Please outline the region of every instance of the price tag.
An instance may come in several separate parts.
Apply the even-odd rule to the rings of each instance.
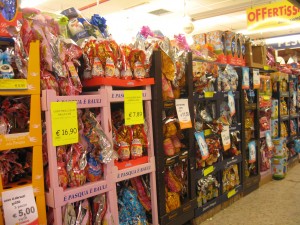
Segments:
[[[236,112],[235,106],[235,102],[234,97],[232,91],[229,91],[228,94],[228,104],[230,111],[230,115],[233,116]]]
[[[227,198],[230,198],[236,194],[236,190],[234,189],[232,190],[230,190],[227,195]]]
[[[215,170],[214,166],[209,166],[209,167],[203,170],[203,175],[206,176],[213,172]]]
[[[180,128],[183,129],[191,128],[192,126],[189,109],[188,100],[189,99],[176,99],[175,101],[176,109],[180,125]]]
[[[24,90],[28,89],[27,79],[0,79],[0,90]]]
[[[229,126],[223,126],[223,131],[221,133],[222,142],[224,150],[225,151],[229,150],[231,146],[230,134],[229,130]]]
[[[38,216],[36,203],[34,197],[33,190],[32,186],[28,186],[24,187],[2,192],[2,199],[4,214],[5,222],[6,224],[33,225],[38,225]]]
[[[206,92],[205,90],[204,94],[205,98],[212,98],[213,97],[215,92]]]
[[[78,102],[75,101],[71,102],[51,102],[51,111],[52,133],[52,138],[53,144],[54,146],[58,146],[76,143],[78,142],[78,136],[79,138],[78,132],[77,107],[77,103]]]
[[[264,66],[264,68],[263,66],[264,70],[268,71],[269,70],[269,66]]]
[[[124,107],[125,121],[125,125],[129,125],[142,124],[144,123],[143,103],[142,98],[142,90],[125,90],[124,93]]]
[[[260,77],[259,70],[257,69],[253,69],[253,88],[255,89],[259,89],[260,87]]]

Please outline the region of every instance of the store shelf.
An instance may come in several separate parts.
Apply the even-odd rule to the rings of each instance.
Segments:
[[[19,182],[7,184],[3,187],[2,181],[0,178],[0,195],[3,191],[17,189],[24,186],[32,185],[37,206],[39,218],[39,225],[47,225],[46,213],[44,189],[44,181],[43,164],[41,118],[40,86],[40,45],[39,41],[30,43],[29,57],[27,74],[27,80],[6,80],[0,79],[0,96],[30,96],[30,119],[29,130],[28,132],[0,135],[0,151],[12,149],[19,150],[17,149],[30,147],[32,150],[32,155],[31,176],[25,179],[21,179]],[[0,221],[3,221],[2,215],[0,212]],[[1,201],[0,206],[3,206]]]
[[[195,211],[195,217],[198,217],[205,213],[211,209],[215,207],[223,202],[222,196],[219,196],[214,199],[208,202],[200,207],[196,208]]]
[[[242,162],[242,155],[237,155],[239,156],[235,156],[228,159],[224,159],[222,162],[222,168],[220,169],[225,169],[235,164],[237,164],[241,162]]]
[[[228,98],[228,92],[206,92],[202,93],[194,93],[193,99],[195,100],[193,101],[198,101],[211,100],[215,100],[219,99],[224,100]],[[234,99],[239,99],[240,97],[240,95],[238,91],[233,92]]]
[[[245,104],[245,110],[256,110],[257,108],[257,104],[255,103],[247,103],[249,104]]]
[[[79,187],[69,188],[65,190],[59,186],[59,179],[57,169],[57,161],[56,148],[53,144],[52,139],[52,135],[51,114],[50,107],[52,102],[62,102],[77,101],[77,109],[92,108],[99,108],[102,110],[101,117],[101,125],[105,133],[107,133],[109,129],[108,120],[105,120],[105,110],[108,104],[107,99],[107,94],[105,91],[101,91],[99,95],[71,96],[57,96],[54,90],[44,90],[42,93],[42,109],[45,113],[46,122],[47,142],[49,172],[50,185],[49,190],[46,194],[47,205],[53,209],[54,215],[54,225],[62,225],[62,207],[69,203],[75,202],[104,193],[108,193],[108,198],[112,199],[114,187],[112,181],[113,181],[112,170],[112,163],[104,164],[103,167],[104,173],[103,180],[93,182],[89,182]],[[114,218],[118,217],[114,214],[113,214]]]
[[[133,79],[127,79],[129,80],[117,78],[93,77],[95,78],[84,80],[82,81],[84,87],[87,88],[94,87],[98,88],[105,85],[107,86],[126,87],[124,88],[130,87],[128,88],[143,86],[149,85],[153,85],[154,83],[154,78]]]
[[[46,197],[47,205],[52,208],[59,208],[66,205],[68,203],[72,203],[86,199],[112,190],[112,186],[111,188],[112,183],[107,181],[108,180],[101,180],[103,181],[94,182],[90,182],[83,185],[79,187],[69,188],[68,187],[65,191],[60,187],[59,187],[55,189],[49,188],[49,192],[46,193]]]
[[[194,214],[194,209],[196,208],[197,204],[197,203],[196,199],[192,200],[191,200],[185,203],[179,208],[167,214],[160,218],[161,224],[174,225],[181,225],[186,223],[193,219],[195,215]]]
[[[129,168],[123,169],[119,169],[116,167],[114,167],[113,176],[113,178],[115,182],[119,182],[124,180],[128,180],[128,179],[146,174],[150,173],[155,172],[155,161],[154,157],[149,157],[149,162],[137,165]]]
[[[218,162],[212,165],[205,168],[199,169],[201,170],[196,170],[195,175],[196,180],[198,180],[209,175],[211,175],[215,174],[224,168],[224,163],[221,161]]]
[[[286,121],[290,119],[289,115],[282,115],[284,116],[280,116],[280,120],[282,121]]]
[[[290,119],[295,119],[299,118],[299,114],[292,114],[291,116],[290,114]]]
[[[243,178],[245,179],[243,185],[243,194],[246,195],[259,188],[260,176],[260,174],[257,175]]]
[[[238,186],[229,191],[225,193],[221,196],[222,200],[222,202],[224,202],[238,194],[240,194],[243,190],[242,185],[238,185]]]

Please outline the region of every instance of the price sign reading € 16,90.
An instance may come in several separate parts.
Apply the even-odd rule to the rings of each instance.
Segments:
[[[64,145],[68,144],[77,143],[78,141],[78,131],[77,108],[77,102],[73,101],[75,102],[51,102],[51,113],[52,131],[52,135],[53,145],[56,146]]]
[[[33,190],[33,186],[26,186],[26,187],[5,191],[2,192],[2,199],[4,214],[5,222],[6,224],[33,225],[38,225],[38,215],[36,203],[34,197]]]
[[[128,90],[124,91],[124,107],[125,121],[125,125],[129,125],[142,124],[144,123],[143,103],[142,98],[142,91],[140,90]]]

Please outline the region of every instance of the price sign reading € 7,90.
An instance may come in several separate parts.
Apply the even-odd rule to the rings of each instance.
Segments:
[[[124,107],[125,121],[125,125],[129,125],[142,124],[144,123],[143,103],[142,98],[142,91],[140,90],[128,90],[124,91]]]
[[[77,143],[78,141],[78,131],[77,108],[77,102],[73,101],[75,102],[51,102],[51,110],[52,132],[52,137],[53,145],[56,146],[64,145],[68,144]]]

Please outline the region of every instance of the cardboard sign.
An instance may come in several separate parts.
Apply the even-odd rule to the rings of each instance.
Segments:
[[[175,101],[176,109],[180,125],[180,128],[183,129],[191,128],[192,126],[189,109],[188,100],[189,99],[176,99]]]
[[[78,102],[75,101],[71,102],[51,102],[51,112],[52,132],[52,136],[53,146],[58,146],[70,144],[77,143],[79,138],[78,131],[77,108],[77,103]]]
[[[4,214],[5,222],[6,224],[31,225],[38,225],[38,215],[37,208],[33,192],[33,186],[28,186],[24,187],[2,192],[2,199]]]
[[[144,122],[143,103],[142,91],[140,90],[128,90],[124,91],[124,109],[125,125],[130,125],[143,124]]]

